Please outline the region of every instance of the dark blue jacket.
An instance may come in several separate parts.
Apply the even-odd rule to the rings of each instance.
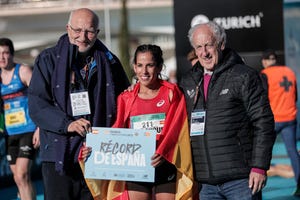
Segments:
[[[66,132],[69,124],[76,119],[72,115],[70,101],[70,78],[72,54],[71,46],[67,35],[63,35],[59,40],[56,46],[45,50],[38,56],[35,62],[33,73],[28,92],[30,116],[40,129],[40,139],[41,143],[40,150],[41,161],[56,162],[56,170],[62,172],[66,171],[68,167],[76,163],[80,147],[84,138],[75,133]],[[92,49],[94,58],[96,61],[97,67],[90,76],[89,82],[87,88],[89,95],[91,114],[88,118],[93,126],[102,127],[108,127],[112,125],[115,119],[116,113],[116,97],[129,86],[129,82],[120,62],[117,57],[110,52],[98,39]]]

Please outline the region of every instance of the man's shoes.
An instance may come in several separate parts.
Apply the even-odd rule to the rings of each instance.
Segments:
[[[297,187],[294,193],[292,194],[295,196],[296,196],[300,197],[300,187]]]

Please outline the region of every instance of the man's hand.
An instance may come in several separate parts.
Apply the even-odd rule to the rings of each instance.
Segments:
[[[123,91],[129,91],[129,92],[133,91],[135,84],[131,84],[133,85],[128,86],[128,88]]]
[[[252,190],[252,194],[254,194],[262,190],[266,183],[266,177],[267,179],[266,175],[260,174],[261,173],[251,172],[249,176],[249,188],[253,189]]]
[[[39,148],[40,144],[40,137],[39,128],[37,127],[33,135],[32,142],[34,148],[37,149]]]
[[[87,133],[92,131],[91,125],[89,121],[83,118],[81,118],[69,124],[68,128],[68,132],[75,132],[82,136],[83,137],[85,137]]]

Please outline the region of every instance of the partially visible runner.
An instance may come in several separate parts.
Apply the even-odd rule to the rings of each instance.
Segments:
[[[1,98],[3,102],[3,106],[5,123],[7,158],[11,170],[13,174],[14,180],[17,186],[20,197],[23,200],[31,200],[36,199],[35,189],[34,188],[31,180],[31,176],[30,172],[32,164],[32,160],[34,159],[35,149],[39,147],[39,133],[38,129],[29,116],[28,106],[27,89],[31,80],[32,72],[31,67],[22,64],[14,63],[14,49],[13,42],[7,38],[0,38],[0,62],[1,84]]]

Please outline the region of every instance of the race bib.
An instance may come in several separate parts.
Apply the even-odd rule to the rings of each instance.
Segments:
[[[131,128],[136,129],[152,130],[156,130],[157,134],[161,134],[162,129],[164,125],[166,116],[165,117],[165,113],[157,113],[155,114],[148,114],[135,116],[131,116],[130,119],[131,124]]]
[[[5,113],[5,118],[6,126],[11,127],[19,126],[22,125],[26,124],[26,120],[24,108],[13,108],[15,109],[10,109],[9,112]]]

